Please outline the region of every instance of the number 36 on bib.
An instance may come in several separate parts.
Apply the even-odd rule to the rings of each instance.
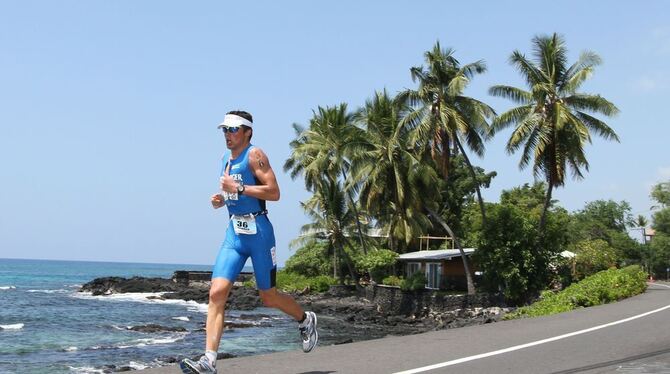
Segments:
[[[236,234],[252,235],[257,233],[255,218],[254,216],[239,216],[233,215],[231,218],[233,225],[234,230]]]

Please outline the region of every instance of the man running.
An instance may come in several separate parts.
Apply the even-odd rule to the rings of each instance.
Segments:
[[[312,312],[305,312],[291,296],[278,292],[276,288],[276,271],[275,240],[273,228],[267,216],[266,201],[279,201],[280,193],[276,177],[264,152],[250,143],[253,132],[253,120],[251,114],[244,111],[230,111],[225,117],[223,122],[218,127],[224,132],[228,152],[223,156],[220,183],[222,192],[211,197],[211,204],[216,209],[226,205],[230,216],[227,232],[214,266],[210,290],[206,328],[206,343],[205,354],[197,361],[185,359],[179,364],[184,373],[216,373],[216,363],[217,353],[224,326],[224,311],[229,293],[246,260],[251,256],[258,291],[265,306],[279,309],[292,317],[298,322],[304,352],[309,352],[316,346],[318,339],[316,315]]]

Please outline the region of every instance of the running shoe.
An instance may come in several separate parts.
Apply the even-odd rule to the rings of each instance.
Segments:
[[[306,316],[305,320],[299,325],[299,329],[302,340],[303,351],[307,353],[313,350],[316,346],[318,342],[317,322],[317,318],[315,313],[311,312],[305,312]]]
[[[180,363],[180,367],[183,373],[188,374],[212,373],[216,374],[217,372],[215,367],[204,354],[197,362],[189,359],[183,359]]]

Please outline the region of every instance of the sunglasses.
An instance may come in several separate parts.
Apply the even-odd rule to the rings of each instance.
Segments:
[[[229,133],[233,134],[237,133],[240,129],[242,127],[232,127],[222,126],[221,129],[222,130],[224,134]]]

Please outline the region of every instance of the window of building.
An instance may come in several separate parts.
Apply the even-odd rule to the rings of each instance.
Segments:
[[[440,263],[428,263],[426,267],[426,275],[427,283],[426,287],[435,289],[439,288],[441,279],[441,273],[442,271]]]
[[[416,262],[409,262],[407,265],[407,277],[409,277],[416,272],[420,270],[420,263]]]

